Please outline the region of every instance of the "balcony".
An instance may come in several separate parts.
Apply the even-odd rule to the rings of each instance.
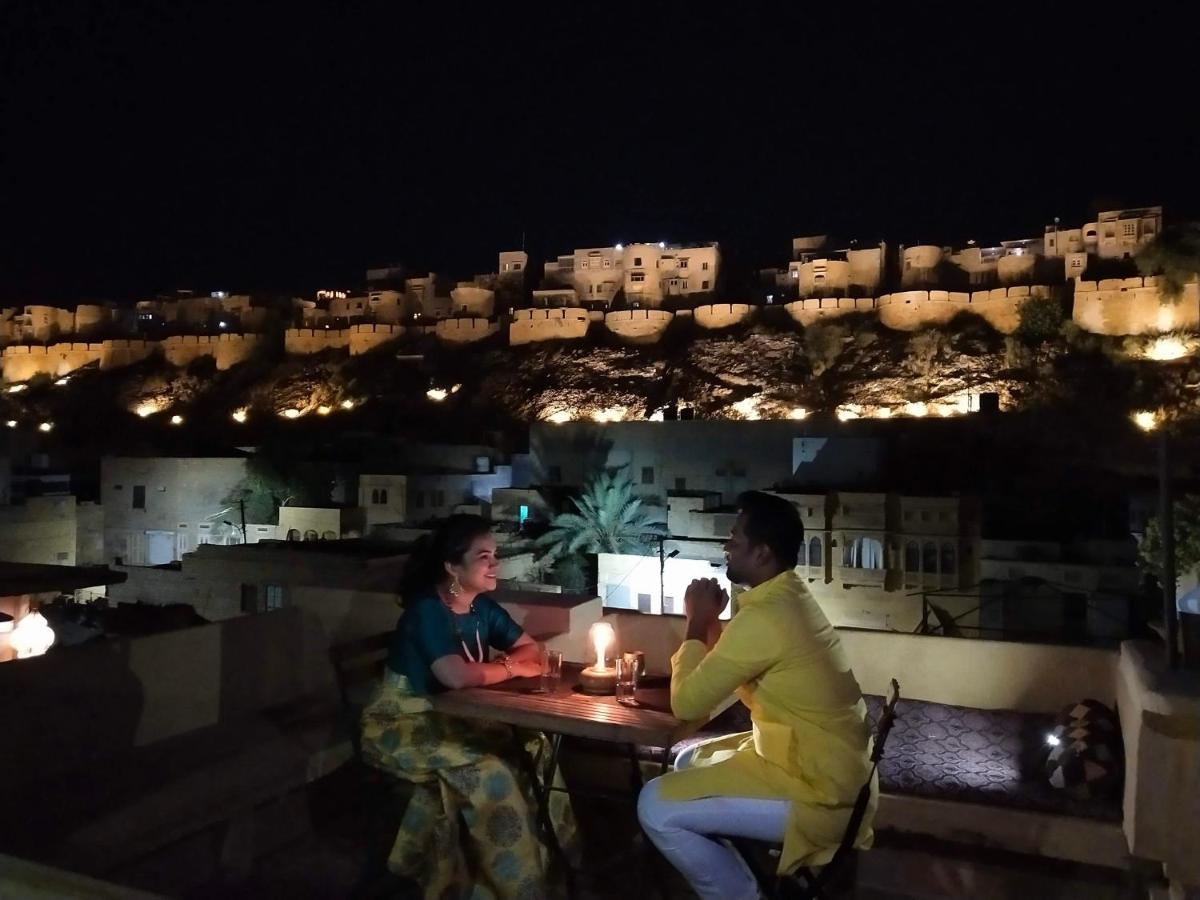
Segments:
[[[52,886],[43,896],[101,896],[92,878],[175,896],[348,896],[360,882],[381,837],[376,815],[389,799],[355,788],[346,721],[337,704],[328,646],[379,631],[395,610],[351,607],[338,610],[292,608],[148,637],[59,650],[41,658],[0,665],[0,686],[12,724],[0,749],[5,776],[0,796],[21,813],[0,830],[0,851],[24,861],[0,858],[0,896],[26,896],[34,884]],[[950,638],[842,629],[841,639],[865,693],[880,694],[891,677],[899,678],[907,704],[900,718],[910,733],[889,755],[877,819],[877,849],[862,854],[858,884],[863,896],[1134,896],[1118,891],[1142,870],[1166,864],[1177,885],[1200,886],[1200,862],[1194,825],[1200,788],[1200,682],[1161,672],[1157,647],[1130,641],[1115,650]],[[1020,802],[1036,793],[1014,766],[1016,750],[1001,743],[988,764],[1012,796],[971,789],[935,751],[944,750],[947,716],[977,737],[996,726],[1011,740],[1037,745],[1049,716],[1085,696],[1119,707],[1127,761],[1124,791],[1113,803],[1094,807]],[[683,618],[601,610],[597,599],[516,597],[508,603],[527,630],[582,660],[589,626],[602,616],[615,625],[621,646],[644,649],[650,671],[665,671],[683,633]]]

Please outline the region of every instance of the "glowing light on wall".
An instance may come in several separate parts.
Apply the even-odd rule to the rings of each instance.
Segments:
[[[53,423],[47,421],[39,424],[38,428],[40,432],[47,433],[53,430],[54,426]]]
[[[13,394],[19,393],[24,391],[28,388],[26,384],[17,384],[10,386],[7,390],[8,393]]]
[[[65,377],[59,379],[54,382],[55,386],[65,386],[69,383],[69,379]]]
[[[862,407],[857,404],[848,404],[838,408],[836,414],[838,419],[843,422],[858,419],[862,416]]]
[[[17,420],[8,420],[6,423],[7,427],[12,428],[16,428],[18,424]]]
[[[343,401],[342,401],[340,405],[343,410],[352,410],[355,406],[355,401],[348,399]]]
[[[893,410],[888,407],[881,407],[875,410],[874,415],[875,418],[884,419],[890,419],[893,415]]]
[[[730,408],[744,419],[753,421],[761,419],[761,414],[758,408],[761,399],[756,396],[752,396],[732,404]]]
[[[649,421],[660,422],[665,421],[665,414],[663,409],[657,409],[652,412],[648,418]]]
[[[798,407],[791,410],[789,417],[794,420],[803,420],[807,418],[810,412],[804,407]]]
[[[1154,430],[1159,423],[1157,414],[1151,411],[1143,410],[1133,414],[1132,418],[1135,424],[1141,429],[1148,432]]]
[[[601,410],[596,411],[592,413],[592,418],[596,423],[618,422],[623,421],[626,417],[628,413],[628,408],[624,406],[617,406]]]
[[[448,392],[444,389],[438,388],[433,388],[426,391],[426,396],[431,400],[438,402],[443,401],[448,396]]]
[[[316,412],[320,415],[325,416],[330,414],[332,410],[332,407],[325,405],[319,405]]]
[[[289,408],[282,411],[281,415],[289,420],[293,420],[297,419],[303,415],[302,409],[294,408]]]
[[[1161,337],[1154,340],[1145,351],[1145,357],[1150,360],[1161,361],[1169,361],[1183,358],[1191,352],[1189,347],[1179,338],[1171,337]]]
[[[564,410],[559,410],[547,416],[547,421],[556,424],[562,424],[572,421],[572,414]]]
[[[917,402],[907,403],[904,408],[904,414],[915,417],[925,417],[929,412],[929,407],[925,402]]]
[[[183,424],[184,420],[181,415],[175,414],[170,419],[170,424],[177,426]]]
[[[236,423],[242,424],[246,422],[248,418],[248,411],[244,408],[236,410],[232,413],[232,418]]]

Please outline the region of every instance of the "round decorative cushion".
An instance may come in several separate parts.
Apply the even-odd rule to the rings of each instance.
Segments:
[[[1123,772],[1123,749],[1119,727],[1115,713],[1099,701],[1088,699],[1067,707],[1061,711],[1052,730],[1047,736],[1049,751],[1045,765],[1045,773],[1051,786],[1081,800],[1111,797],[1120,788]]]

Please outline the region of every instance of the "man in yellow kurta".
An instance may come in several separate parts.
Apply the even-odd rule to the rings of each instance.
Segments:
[[[686,592],[687,637],[672,659],[671,703],[675,716],[687,720],[700,719],[733,692],[750,709],[753,731],[706,742],[680,755],[674,772],[649,782],[639,799],[639,818],[648,837],[688,880],[700,899],[740,900],[758,897],[757,885],[735,851],[718,838],[736,836],[783,843],[779,872],[827,863],[842,838],[857,794],[871,772],[865,702],[835,631],[794,570],[804,537],[798,512],[790,503],[774,495],[752,491],[739,497],[739,514],[725,548],[729,581],[750,588],[739,595],[737,612],[722,632],[717,618],[729,600],[714,579],[695,580]],[[870,846],[875,793],[858,836],[858,846]]]

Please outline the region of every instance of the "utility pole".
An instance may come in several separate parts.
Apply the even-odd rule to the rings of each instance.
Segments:
[[[245,498],[239,499],[240,515],[242,531],[243,544],[247,543],[246,517],[245,508]]]

